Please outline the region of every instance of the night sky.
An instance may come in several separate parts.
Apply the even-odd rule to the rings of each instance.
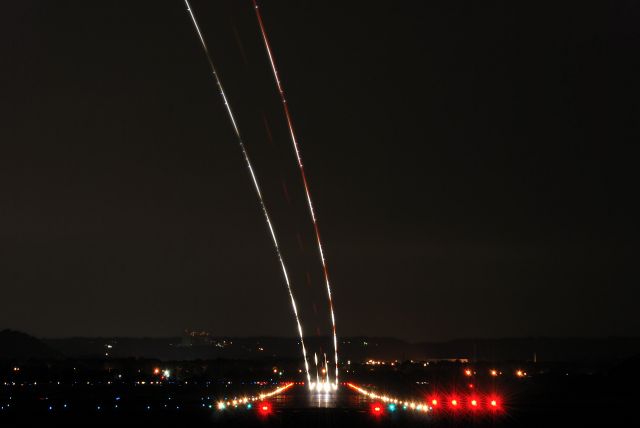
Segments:
[[[638,160],[640,84],[640,7],[632,1],[573,2],[335,1],[264,0],[261,9],[288,96],[319,219],[333,285],[339,335],[394,336],[411,340],[435,340],[465,337],[640,335],[638,271]],[[296,335],[280,270],[243,159],[183,1],[20,1],[4,3],[0,21],[0,282],[2,289],[0,325],[40,336],[105,335],[148,336],[176,335],[186,328],[209,330],[217,335]],[[238,120],[282,241],[307,334],[328,333],[321,271],[291,143],[250,0],[191,1]]]

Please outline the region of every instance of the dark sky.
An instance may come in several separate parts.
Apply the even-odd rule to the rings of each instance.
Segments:
[[[638,272],[638,164],[640,6],[631,1],[574,2],[330,1],[268,0],[261,6],[298,132],[325,243],[333,285],[339,334],[389,335],[413,340],[534,335],[640,335]],[[0,282],[2,289],[0,325],[42,336],[97,335],[174,335],[186,328],[202,328],[221,335],[296,335],[281,274],[245,166],[201,48],[181,0],[114,1],[24,0],[5,4],[0,19]],[[290,141],[250,0],[192,1],[237,116],[281,238],[307,332],[326,331],[326,303],[309,219]]]

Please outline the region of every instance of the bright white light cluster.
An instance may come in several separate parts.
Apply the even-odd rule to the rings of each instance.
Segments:
[[[383,401],[385,403],[392,403],[401,406],[405,409],[407,409],[424,412],[428,412],[432,411],[432,407],[427,404],[423,402],[416,401],[402,400],[392,397],[385,395],[379,395],[371,391],[368,391],[358,386],[351,383],[347,383],[347,386],[361,394],[369,398]]]
[[[240,398],[236,397],[231,400],[225,401],[218,401],[217,406],[218,410],[223,410],[228,407],[231,406],[237,407],[239,405],[248,404],[257,401],[261,401],[271,397],[282,393],[292,387],[296,383],[290,382],[269,392],[263,393],[257,395],[251,396],[245,396]]]
[[[328,381],[326,381],[322,382],[310,383],[309,386],[310,391],[327,392],[327,393],[333,390],[334,391],[338,389],[338,385],[332,382]]]

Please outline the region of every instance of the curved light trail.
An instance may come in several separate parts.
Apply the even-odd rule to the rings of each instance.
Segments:
[[[252,396],[236,397],[232,399],[218,401],[217,406],[216,406],[218,410],[224,410],[231,407],[231,406],[236,407],[240,405],[246,404],[257,401],[261,401],[271,397],[282,393],[286,391],[296,384],[292,382],[288,382],[282,386],[268,392],[264,392]]]
[[[420,400],[410,401],[409,400],[403,401],[403,400],[385,395],[380,395],[373,392],[360,387],[352,383],[347,383],[347,386],[360,394],[372,399],[377,399],[381,400],[385,403],[389,403],[396,404],[402,406],[406,409],[408,409],[425,412],[429,412],[434,409],[426,403]]]
[[[232,125],[245,162],[251,176],[255,191],[258,197],[259,203],[270,233],[277,257],[281,266],[287,289],[290,298],[300,340],[305,367],[306,374],[309,385],[311,381],[309,371],[309,367],[303,335],[303,331],[298,312],[296,303],[285,264],[273,226],[261,192],[260,187],[247,151],[231,108],[222,85],[221,80],[217,72],[206,44],[192,9],[188,0],[184,1],[198,36],[214,77],[221,96],[222,96],[228,115]]]
[[[289,131],[293,145],[304,188],[308,206],[313,225],[323,270],[323,274],[327,292],[332,328],[335,364],[335,379],[334,388],[338,387],[338,351],[336,326],[332,296],[327,265],[324,253],[317,220],[310,193],[308,182],[302,160],[299,145],[295,133],[284,90],[282,85],[268,38],[258,5],[256,0],[252,0],[264,43],[269,59],[282,104]]]

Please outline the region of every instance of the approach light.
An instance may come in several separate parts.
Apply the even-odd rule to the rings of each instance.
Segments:
[[[496,396],[491,396],[488,401],[489,409],[496,411],[501,410],[501,405],[500,398]]]
[[[259,410],[261,414],[266,415],[270,413],[272,409],[270,404],[268,402],[264,402],[259,405]]]

